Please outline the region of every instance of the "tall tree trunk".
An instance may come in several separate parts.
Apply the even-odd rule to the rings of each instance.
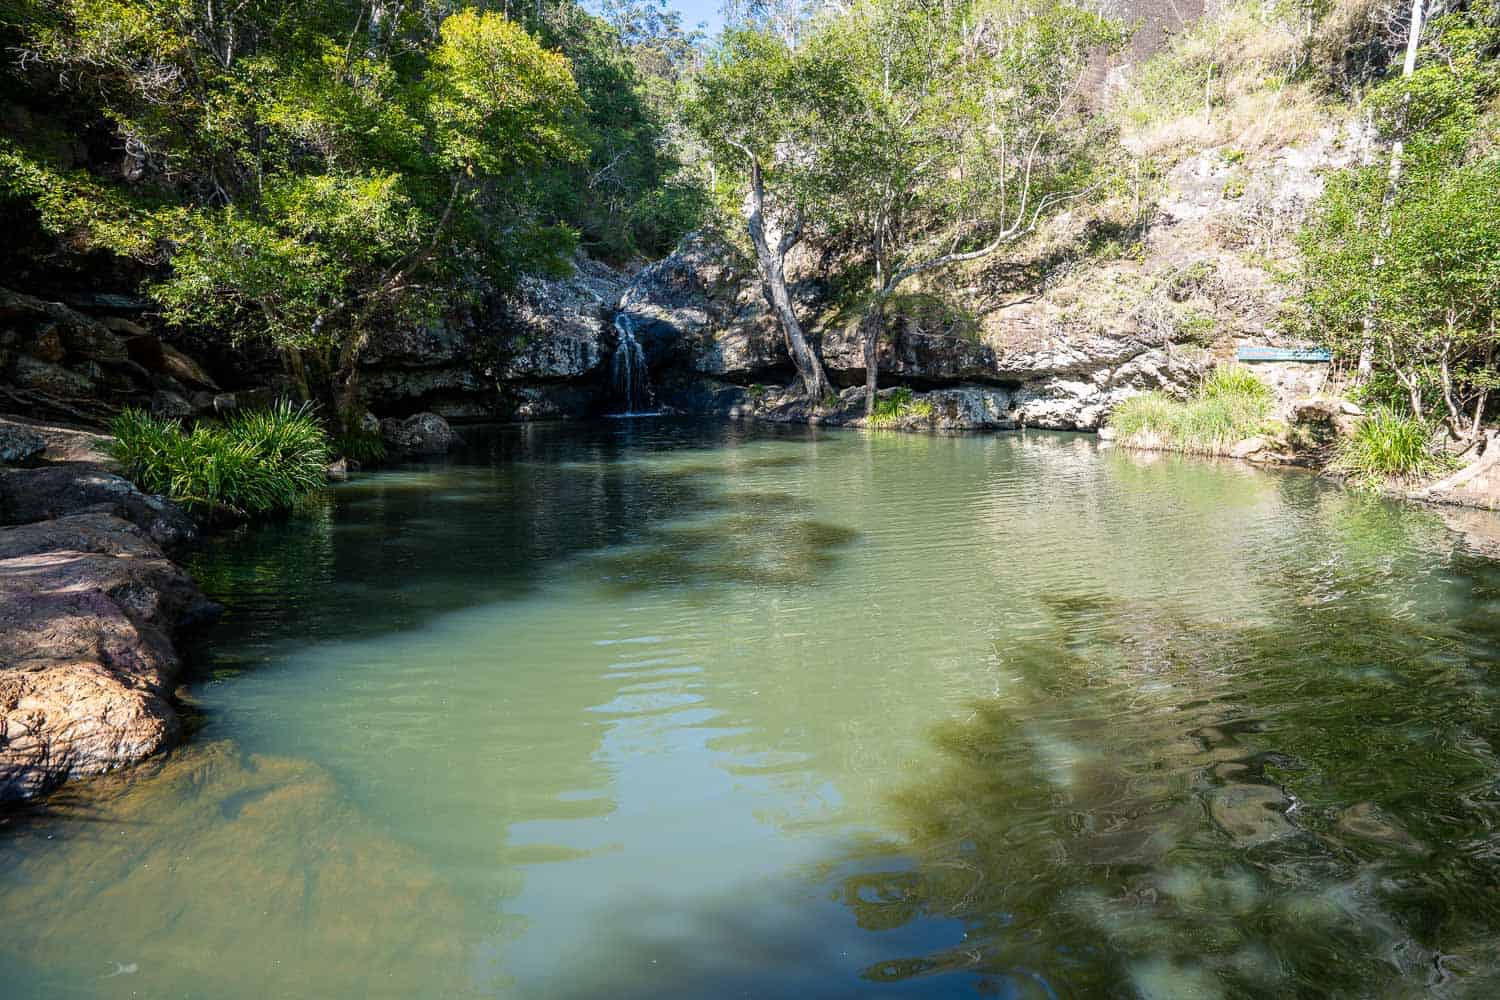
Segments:
[[[808,341],[798,321],[785,278],[785,260],[787,253],[801,240],[801,220],[799,215],[785,231],[777,234],[776,245],[772,246],[766,227],[764,182],[760,164],[754,154],[747,151],[751,176],[751,186],[747,226],[756,254],[766,298],[777,314],[783,329],[789,353],[797,369],[806,394],[816,406],[830,394],[829,383],[818,356]]]
[[[877,296],[876,300],[870,305],[861,321],[861,330],[863,337],[865,376],[865,416],[873,417],[878,387],[878,346],[883,330],[883,296]]]
[[[284,371],[302,402],[310,402],[313,398],[311,383],[308,375],[305,357],[298,347],[285,347],[281,352]]]
[[[338,353],[336,365],[332,373],[333,402],[334,414],[341,428],[351,432],[358,429],[360,416],[364,413],[360,398],[360,362],[371,338],[370,317],[366,315],[359,315],[354,328]]]
[[[1378,331],[1378,275],[1384,264],[1383,246],[1391,237],[1393,212],[1403,168],[1404,143],[1410,99],[1408,94],[1403,96],[1399,110],[1392,144],[1386,185],[1381,204],[1378,242],[1372,265],[1372,276],[1376,279],[1362,324],[1364,333],[1357,371],[1358,382],[1367,381],[1372,372],[1374,340]],[[1413,75],[1423,27],[1426,0],[1412,0],[1408,36],[1402,74],[1405,80]]]

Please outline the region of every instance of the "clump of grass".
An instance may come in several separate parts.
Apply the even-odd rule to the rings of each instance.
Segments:
[[[1258,433],[1270,415],[1273,403],[1272,391],[1252,373],[1239,366],[1225,366],[1217,369],[1205,380],[1195,397],[1186,401],[1179,401],[1161,392],[1150,392],[1125,400],[1115,408],[1108,421],[1123,443],[1200,454],[1217,455],[1226,453],[1235,443]]]
[[[906,419],[911,418],[930,420],[935,412],[933,404],[927,400],[916,400],[910,389],[898,388],[884,398],[877,399],[873,413],[868,420],[868,425],[873,428],[890,428],[898,426]]]
[[[186,430],[179,420],[156,417],[139,409],[127,409],[115,418],[111,428],[116,440],[110,449],[128,477],[144,491],[169,497],[201,515],[243,517],[293,509],[303,497],[325,484],[330,451],[327,436],[308,406],[295,407],[285,400],[270,409],[233,414],[221,424],[200,423]]]
[[[369,430],[357,428],[340,433],[334,440],[332,447],[333,453],[360,464],[371,464],[383,461],[387,455],[387,450],[382,436],[378,430]]]
[[[1454,464],[1452,457],[1433,451],[1430,444],[1434,428],[1423,420],[1385,406],[1375,406],[1370,409],[1351,434],[1341,439],[1336,448],[1331,467],[1347,476],[1352,485],[1363,488],[1377,488],[1391,481],[1410,482],[1429,478],[1450,470]]]

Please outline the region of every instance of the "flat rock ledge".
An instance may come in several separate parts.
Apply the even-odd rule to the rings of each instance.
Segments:
[[[193,522],[174,504],[140,493],[130,483],[94,465],[70,464],[0,471],[0,564],[0,801],[30,798],[50,790],[66,779],[110,771],[161,751],[176,742],[181,728],[172,700],[181,664],[171,639],[179,628],[218,613],[166,551],[195,537]]]

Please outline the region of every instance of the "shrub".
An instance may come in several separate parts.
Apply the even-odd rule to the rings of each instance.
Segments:
[[[1386,406],[1377,406],[1369,410],[1352,434],[1342,439],[1336,449],[1332,467],[1349,477],[1352,484],[1366,488],[1376,488],[1391,480],[1412,481],[1437,475],[1453,467],[1452,457],[1433,452],[1430,446],[1434,428],[1423,420]]]
[[[1225,366],[1217,369],[1206,379],[1193,399],[1180,402],[1161,392],[1150,392],[1122,401],[1110,415],[1109,423],[1125,443],[1202,454],[1224,454],[1234,443],[1256,434],[1264,426],[1271,411],[1273,396],[1271,390],[1247,369],[1237,366]]]
[[[233,414],[220,425],[202,423],[186,430],[179,421],[156,417],[137,409],[126,409],[114,420],[112,454],[122,463],[126,476],[147,492],[168,496],[199,514],[248,516],[292,509],[304,496],[324,485],[329,453],[327,436],[307,405],[296,407],[284,401],[268,410]]]
[[[897,427],[905,418],[931,419],[935,412],[932,402],[925,400],[916,400],[911,390],[906,388],[898,388],[885,397],[877,399],[872,416],[868,419],[868,426],[875,428],[888,428]]]

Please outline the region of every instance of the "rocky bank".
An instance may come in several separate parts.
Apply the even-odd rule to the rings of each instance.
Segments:
[[[95,435],[49,425],[8,419],[0,421],[0,438],[28,438],[43,445],[27,456],[36,466],[0,469],[0,738],[0,800],[34,797],[70,777],[106,772],[153,754],[176,741],[181,729],[173,700],[181,665],[171,639],[178,629],[213,617],[217,610],[167,553],[195,538],[195,525],[175,504],[143,494],[107,468]]]

